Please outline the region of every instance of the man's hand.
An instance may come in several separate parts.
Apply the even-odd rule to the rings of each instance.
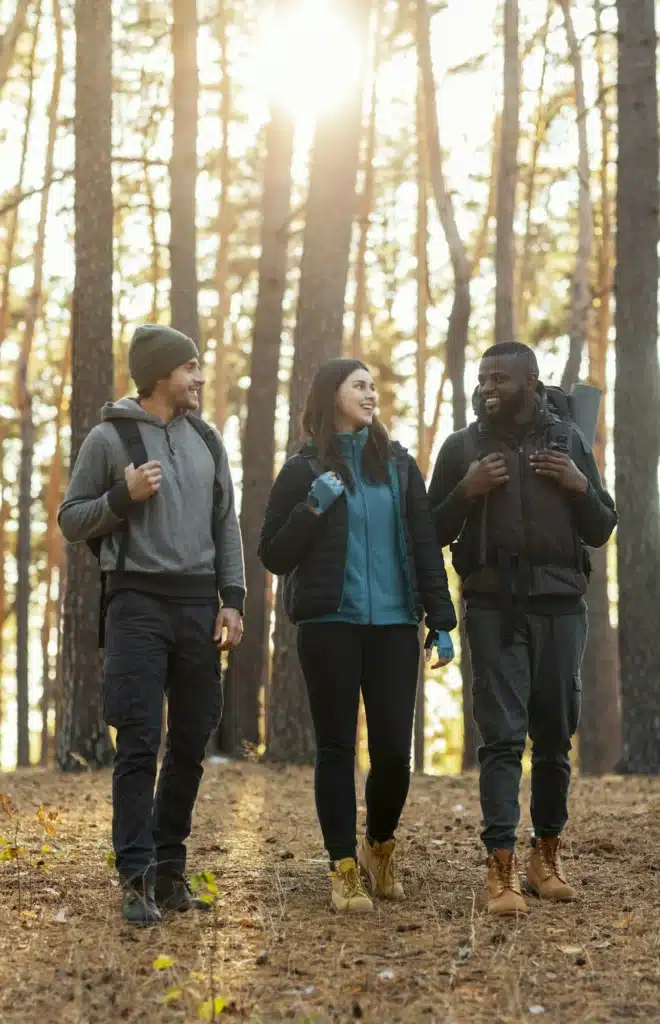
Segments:
[[[239,611],[233,608],[226,607],[221,609],[217,617],[214,632],[213,639],[219,651],[223,651],[236,649],[239,645],[241,641],[243,633],[243,620]]]
[[[469,498],[480,497],[505,484],[509,481],[509,474],[504,456],[499,452],[489,454],[480,460],[472,462],[463,480],[464,494]]]
[[[589,486],[588,478],[582,473],[567,453],[542,449],[530,456],[530,463],[535,472],[540,475],[552,480],[564,489],[585,495]]]
[[[430,666],[433,670],[447,665],[454,659],[454,649],[452,640],[450,634],[446,631],[439,631],[433,638],[432,646],[425,648],[425,658],[427,665],[432,661],[434,649],[436,653],[436,662]]]
[[[162,476],[160,462],[156,461],[149,461],[136,469],[132,462],[125,470],[125,478],[131,499],[135,502],[142,502],[151,498],[160,488]]]

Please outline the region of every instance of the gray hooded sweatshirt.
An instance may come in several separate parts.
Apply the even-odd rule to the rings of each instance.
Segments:
[[[243,609],[245,586],[242,545],[227,454],[218,433],[221,455],[217,477],[222,489],[216,531],[219,543],[217,581],[215,576],[215,551],[212,529],[214,460],[204,440],[182,414],[168,424],[145,411],[134,399],[124,398],[115,403],[107,403],[102,410],[102,422],[93,428],[81,446],[57,519],[66,541],[76,543],[103,536],[100,559],[101,569],[108,574],[108,590],[130,586],[171,597],[202,598],[219,594],[225,606]],[[129,418],[137,422],[149,460],[159,460],[163,477],[159,491],[145,502],[132,502],[124,475],[129,461],[125,447],[112,421]],[[128,525],[128,542],[123,573],[115,572],[123,526]]]

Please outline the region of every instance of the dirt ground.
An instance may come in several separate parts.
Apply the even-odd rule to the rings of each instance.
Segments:
[[[535,1019],[570,1024],[618,1021],[660,1021],[660,781],[643,779],[576,780],[572,793],[572,820],[567,834],[566,869],[582,896],[578,904],[554,908],[533,901],[530,917],[519,922],[492,921],[483,912],[484,866],[478,836],[480,821],[475,777],[415,777],[399,836],[407,901],[402,905],[378,905],[375,915],[351,920],[329,912],[327,869],[314,812],[311,771],[254,764],[210,765],[205,775],[190,843],[190,870],[213,872],[219,895],[211,914],[181,915],[152,930],[134,931],[123,926],[118,915],[119,893],[106,857],[110,849],[110,773],[63,776],[35,771],[0,776],[0,792],[9,795],[21,812],[10,819],[0,808],[0,834],[9,845],[22,844],[20,901],[15,859],[0,863],[0,1020],[5,1024],[105,1024],[109,1022],[188,1022],[212,1019],[211,998],[216,1001],[217,1019],[241,1019],[254,1022],[415,1021],[492,1024]],[[48,837],[35,813],[40,806],[59,814]],[[524,814],[521,847],[530,829]]]

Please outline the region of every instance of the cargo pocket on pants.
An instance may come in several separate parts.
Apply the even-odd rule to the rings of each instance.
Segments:
[[[581,714],[582,694],[582,685],[580,676],[574,675],[572,681],[572,685],[570,697],[570,735],[573,736],[578,728]]]

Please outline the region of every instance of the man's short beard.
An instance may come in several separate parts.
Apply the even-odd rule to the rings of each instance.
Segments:
[[[512,424],[524,408],[526,399],[526,392],[524,387],[520,387],[515,393],[510,396],[504,401],[500,400],[499,408],[493,412],[489,412],[482,397],[481,401],[482,414],[486,420],[496,425],[500,426]]]

